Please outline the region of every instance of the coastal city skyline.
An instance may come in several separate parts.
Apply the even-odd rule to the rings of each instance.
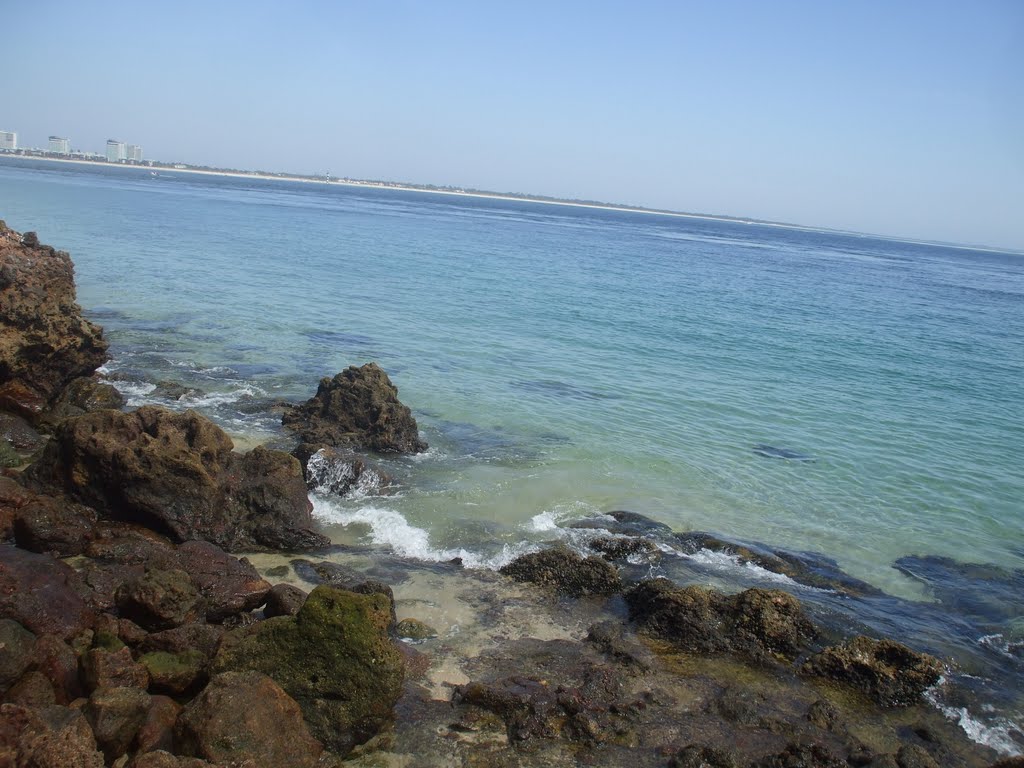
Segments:
[[[106,139],[104,153],[73,147],[70,138],[51,134],[47,139],[46,147],[22,146],[19,137],[18,131],[0,130],[0,151],[22,153],[29,155],[37,154],[67,157],[96,161],[140,163],[143,162],[143,150],[141,145],[121,141],[117,139]]]

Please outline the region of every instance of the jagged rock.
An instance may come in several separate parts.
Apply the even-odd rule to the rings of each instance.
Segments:
[[[81,596],[89,591],[76,572],[64,563],[49,555],[32,553],[7,545],[0,545],[0,617],[13,619],[37,635],[52,634],[65,639],[78,635],[93,624],[95,616]]]
[[[92,729],[98,744],[108,761],[112,761],[127,752],[137,733],[146,720],[150,706],[150,696],[141,690],[135,688],[118,687],[114,688],[99,688],[93,692],[84,708],[84,714]]]
[[[802,668],[803,673],[838,680],[862,691],[882,706],[893,707],[908,706],[919,702],[924,691],[939,680],[943,668],[941,662],[926,654],[916,652],[904,645],[891,640],[877,640],[863,636],[859,636],[841,645],[830,647],[810,658]]]
[[[206,624],[190,624],[173,629],[148,635],[140,645],[140,649],[145,653],[157,651],[178,654],[194,650],[202,653],[204,657],[211,660],[216,654],[225,630],[221,626]]]
[[[304,469],[304,474],[309,490],[324,493],[331,493],[342,496],[354,488],[361,488],[365,491],[377,490],[391,483],[390,477],[379,468],[371,465],[362,457],[352,452],[329,447],[317,447],[303,442],[292,453],[300,462]]]
[[[630,556],[641,555],[654,559],[659,557],[660,553],[656,545],[648,539],[635,538],[600,537],[592,540],[588,544],[589,548],[599,553],[606,559],[610,561],[625,560]]]
[[[45,428],[50,429],[68,418],[99,410],[108,409],[118,410],[125,406],[126,400],[114,386],[93,376],[74,379],[65,388],[56,401],[41,417],[41,422]]]
[[[668,763],[668,768],[740,768],[740,764],[734,756],[723,750],[716,748],[691,745],[679,751]]]
[[[150,696],[150,706],[145,720],[136,734],[135,745],[138,752],[143,753],[159,750],[171,750],[173,746],[173,728],[182,708],[179,704],[169,697],[160,695]]]
[[[396,626],[396,635],[400,638],[416,641],[420,641],[436,637],[438,634],[436,630],[423,622],[413,618],[407,618],[398,622]]]
[[[102,330],[83,318],[76,300],[72,262],[68,254],[40,244],[33,238],[20,239],[14,231],[0,230],[0,409],[11,411],[36,422],[74,378],[91,375],[106,359],[107,344],[102,337]]]
[[[260,546],[276,548],[305,548],[325,545],[327,540],[316,532],[301,470],[293,456],[259,447],[244,455],[234,454],[232,439],[211,421],[192,411],[177,413],[153,406],[145,406],[131,413],[103,410],[64,420],[38,461],[25,471],[27,482],[37,490],[56,489],[97,510],[107,518],[140,524],[180,542],[203,539],[228,550]]]
[[[32,662],[37,642],[36,636],[17,622],[9,619],[0,619],[0,691],[4,691],[24,674]]]
[[[299,704],[312,733],[328,748],[342,756],[374,735],[391,716],[393,707],[402,690],[403,666],[401,655],[391,642],[388,631],[391,621],[392,602],[383,594],[362,595],[321,585],[312,591],[296,616],[273,618],[226,634],[214,664],[214,672],[253,670],[270,675]]]
[[[384,371],[373,362],[360,367],[351,367],[331,378],[325,378],[320,381],[316,395],[305,403],[283,414],[282,425],[298,434],[302,441],[313,446],[350,447],[382,452],[415,453],[425,450],[428,445],[419,438],[417,424],[409,408],[398,401],[398,391]]]
[[[207,621],[219,622],[233,615],[254,610],[264,603],[271,586],[245,558],[239,559],[226,553],[214,545],[204,541],[189,541],[177,547],[175,562],[188,573],[202,596]]]
[[[60,706],[33,709],[14,704],[2,704],[0,708],[0,764],[20,768],[104,768],[104,756],[98,750],[92,730],[80,711]]]
[[[509,741],[514,744],[537,738],[551,738],[557,734],[558,722],[565,713],[559,703],[557,693],[541,681],[519,677],[490,683],[474,682],[454,688],[453,702],[460,705],[469,704],[496,714],[506,725]]]
[[[14,523],[19,511],[37,497],[12,478],[0,475],[0,541],[6,541],[14,537]]]
[[[70,557],[82,553],[94,536],[97,519],[95,511],[69,499],[33,494],[33,498],[15,513],[13,527],[14,538],[18,547],[39,553],[51,552],[60,557]]]
[[[155,692],[179,696],[195,689],[202,683],[205,675],[205,669],[208,659],[203,653],[197,650],[189,650],[174,654],[160,651],[147,653],[139,657],[139,662],[149,672],[150,688]]]
[[[518,581],[532,583],[553,589],[559,593],[574,597],[593,595],[610,595],[622,591],[621,579],[616,568],[601,557],[595,556],[584,558],[565,547],[560,546],[554,548],[524,555],[501,568],[499,572]]]
[[[277,616],[291,616],[297,614],[307,597],[307,593],[295,586],[287,584],[278,584],[271,588],[267,595],[264,616],[270,618]]]
[[[7,692],[4,696],[5,702],[38,708],[53,705],[57,703],[53,686],[43,673],[36,671],[29,671],[22,676]]]
[[[142,575],[126,582],[117,589],[115,599],[120,614],[151,631],[159,631],[173,628],[197,620],[200,597],[188,573],[179,569],[165,570],[151,567]]]
[[[790,660],[795,659],[817,632],[794,597],[778,590],[750,589],[735,595],[726,595],[702,586],[678,587],[664,578],[641,582],[625,594],[630,616],[644,631],[668,641],[686,651],[702,653],[727,653],[743,655],[757,661],[768,661],[778,657]]]
[[[588,630],[587,641],[593,644],[604,654],[616,662],[636,669],[642,672],[646,672],[651,668],[653,663],[652,654],[634,637],[628,637],[620,624],[612,621],[605,621],[592,625]]]
[[[0,412],[0,440],[6,441],[16,453],[23,457],[31,456],[41,449],[46,442],[46,438],[42,435],[26,420],[15,414]]]
[[[779,754],[769,756],[753,764],[750,768],[848,768],[848,763],[834,754],[826,746],[815,744],[811,745],[794,743],[789,745]]]
[[[136,756],[129,764],[127,768],[219,768],[212,763],[198,758],[177,756],[163,750],[157,750]],[[246,768],[246,764],[243,763],[240,768]]]
[[[89,649],[81,659],[81,673],[83,681],[88,690],[93,691],[100,688],[108,688],[127,687],[145,690],[149,683],[149,676],[146,668],[134,660],[130,650],[124,646],[114,650],[101,647]]]
[[[57,704],[66,705],[83,695],[79,674],[78,658],[70,646],[60,638],[52,635],[43,635],[37,639],[32,659],[32,667],[47,677],[54,690]]]
[[[176,744],[183,753],[230,765],[251,761],[252,768],[314,768],[324,747],[309,734],[298,705],[283,689],[268,676],[254,671],[224,673],[213,678],[206,688],[181,712],[175,728]]]

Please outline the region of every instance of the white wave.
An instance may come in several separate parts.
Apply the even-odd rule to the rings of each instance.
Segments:
[[[146,397],[156,389],[156,385],[148,382],[114,381],[110,382],[121,395],[125,397],[127,406],[136,407],[146,404],[150,400]]]
[[[436,447],[429,447],[425,451],[408,456],[409,459],[417,463],[430,460],[443,460],[448,456]]]
[[[185,394],[178,401],[190,407],[213,407],[233,403],[246,396],[253,397],[267,397],[267,392],[254,384],[246,384],[230,391],[199,394]]]
[[[670,550],[674,554],[678,556],[717,570],[744,570],[760,580],[779,583],[791,588],[813,591],[829,591],[807,585],[803,585],[786,575],[769,570],[749,561],[742,561],[738,556],[729,553],[705,549],[701,549],[691,554]]]
[[[939,682],[925,692],[925,698],[949,719],[959,725],[970,739],[978,743],[989,747],[1004,756],[1015,757],[1024,755],[1021,745],[1024,733],[1020,726],[1002,717],[987,724],[982,722],[970,714],[966,707],[947,706],[939,700],[939,691],[945,682],[945,678],[940,678]]]
[[[1012,640],[1006,637],[1001,632],[983,636],[978,639],[978,644],[984,647],[989,648],[1004,656],[1016,660],[1021,658],[1020,651],[1024,646],[1024,640]]]
[[[527,525],[528,529],[535,532],[546,532],[555,530],[559,528],[559,521],[556,515],[551,511],[544,511],[534,516]]]

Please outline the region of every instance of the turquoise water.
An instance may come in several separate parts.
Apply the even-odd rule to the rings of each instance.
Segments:
[[[494,567],[537,542],[569,537],[572,520],[619,508],[640,512],[680,531],[699,530],[832,557],[843,570],[896,596],[846,604],[806,595],[876,631],[895,633],[957,658],[973,673],[968,730],[1011,753],[1022,749],[1024,654],[1024,518],[1024,256],[802,229],[391,190],[53,165],[7,159],[0,162],[0,219],[73,254],[81,304],[107,330],[112,358],[105,370],[134,404],[162,401],[150,390],[166,378],[198,389],[173,407],[197,407],[227,428],[240,446],[283,440],[269,401],[307,399],[321,377],[375,359],[389,372],[432,448],[419,457],[380,460],[398,484],[390,491],[315,498],[316,511],[336,542],[383,546],[411,558]],[[893,562],[906,555],[947,557],[1004,569],[961,587],[960,575],[926,560],[914,561],[931,585],[898,572]],[[811,461],[764,456],[755,447],[768,446]],[[940,702],[955,718],[966,706]]]

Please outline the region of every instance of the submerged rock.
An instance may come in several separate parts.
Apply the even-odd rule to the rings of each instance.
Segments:
[[[595,595],[606,596],[622,591],[621,578],[616,568],[601,557],[595,556],[584,558],[564,546],[523,555],[500,569],[501,573],[518,581],[532,583],[553,589],[559,593],[573,597]]]
[[[767,661],[777,659],[794,660],[817,634],[815,627],[806,616],[796,598],[782,591],[753,588],[734,595],[726,595],[702,586],[678,587],[665,578],[641,582],[625,594],[631,618],[646,632],[669,642],[683,650],[698,653],[726,653],[742,655],[756,661]]]
[[[331,378],[325,378],[320,381],[316,395],[305,403],[295,407],[283,415],[281,424],[295,433],[306,443],[315,446],[348,447],[387,453],[416,453],[425,450],[428,445],[419,438],[417,423],[409,408],[398,401],[398,391],[384,371],[373,362],[360,367],[351,367]]]
[[[80,377],[89,376],[106,361],[107,342],[102,338],[102,329],[85,319],[76,300],[73,265],[68,254],[38,243],[38,238],[18,234],[4,227],[0,231],[0,408],[17,413],[32,421],[37,421],[71,382]]]
[[[850,685],[865,693],[880,705],[888,707],[910,706],[919,702],[925,690],[938,682],[943,670],[941,662],[926,654],[916,652],[904,645],[891,640],[876,640],[863,636],[859,636],[839,646],[832,646],[810,658],[801,669],[804,673],[830,678]]]
[[[364,458],[352,452],[328,447],[319,448],[303,443],[292,452],[304,467],[304,474],[308,488],[314,491],[342,496],[355,489],[361,489],[365,492],[376,491],[390,483],[391,479],[385,472],[367,463]]]
[[[232,439],[211,421],[192,411],[177,413],[151,405],[130,413],[105,410],[65,420],[37,462],[26,471],[29,483],[39,490],[54,489],[66,493],[109,518],[142,524],[179,542],[202,538],[228,550],[261,546],[275,548],[305,548],[325,545],[327,540],[316,531],[301,469],[292,456],[258,447],[244,456],[234,453]]]
[[[331,750],[343,755],[373,736],[392,717],[392,709],[401,692],[404,673],[402,657],[389,637],[392,607],[387,596],[380,594],[362,595],[321,585],[312,591],[295,617],[276,617],[226,634],[214,664],[214,672],[252,670],[268,674],[298,703],[312,734]]]

